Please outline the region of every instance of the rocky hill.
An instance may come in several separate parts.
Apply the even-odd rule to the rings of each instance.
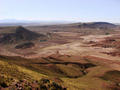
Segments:
[[[31,42],[25,42],[27,43],[23,43],[21,44],[16,46],[15,48],[18,49],[22,49],[31,48],[35,46],[35,44]]]
[[[13,31],[12,29],[12,33],[4,33],[4,35],[2,35],[1,39],[0,37],[0,43],[8,43],[6,44],[11,43],[16,43],[22,41],[28,41],[35,40],[39,38],[44,39],[42,38],[47,38],[44,34],[40,34],[30,31],[27,29],[23,27],[19,26],[20,27],[16,27]]]
[[[92,23],[83,23],[79,25],[78,26],[78,27],[83,28],[97,28],[104,29],[111,28],[115,28],[117,26],[111,23],[103,22],[94,22]]]

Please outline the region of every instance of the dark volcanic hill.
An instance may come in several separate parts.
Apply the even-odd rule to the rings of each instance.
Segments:
[[[0,43],[16,43],[22,41],[28,41],[35,40],[41,37],[42,38],[46,38],[46,36],[42,34],[40,34],[30,31],[27,29],[20,26],[18,27],[16,27],[13,31],[15,32],[10,33],[6,33],[3,35],[2,36],[0,39]]]
[[[116,26],[116,25],[111,23],[105,22],[95,22],[91,23],[83,23],[79,25],[78,26],[78,27],[83,28],[97,28],[104,29],[111,28],[115,28]]]
[[[14,48],[19,49],[24,49],[31,48],[35,46],[35,44],[31,42],[26,42],[28,43],[23,43],[19,45],[18,45]]]

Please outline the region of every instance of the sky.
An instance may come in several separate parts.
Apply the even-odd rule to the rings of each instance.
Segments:
[[[71,21],[84,22],[101,21],[105,21],[109,22],[120,23],[120,0],[0,0],[0,20],[7,19],[27,20],[45,21]]]

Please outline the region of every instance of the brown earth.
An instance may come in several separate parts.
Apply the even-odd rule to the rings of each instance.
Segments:
[[[63,26],[65,25],[56,26],[52,25],[54,26],[47,26],[25,27],[27,28],[38,33],[41,33],[48,36],[49,39],[45,40],[35,40],[31,41],[36,45],[34,47],[30,48],[19,49],[15,49],[15,46],[19,44],[20,43],[14,44],[4,45],[0,44],[0,53],[1,57],[0,58],[4,61],[10,62],[17,65],[26,67],[28,69],[33,70],[42,74],[44,74],[50,76],[56,76],[62,78],[65,83],[65,85],[71,88],[78,88],[76,89],[69,89],[72,90],[89,90],[88,87],[89,87],[93,90],[97,90],[96,87],[103,88],[103,87],[108,89],[100,89],[98,90],[109,90],[109,89],[114,90],[119,90],[119,82],[115,82],[109,78],[105,79],[105,80],[100,78],[102,77],[116,77],[116,71],[117,71],[117,76],[119,76],[120,66],[120,54],[119,50],[120,46],[120,32],[118,28],[112,29],[114,28],[106,28],[108,29],[102,28],[97,29],[95,28],[82,28],[74,26]],[[109,76],[109,72],[111,73],[110,71],[113,71],[112,73],[115,73],[115,75],[113,76]],[[99,83],[99,87],[95,82],[95,81]],[[26,42],[21,42],[24,43]]]

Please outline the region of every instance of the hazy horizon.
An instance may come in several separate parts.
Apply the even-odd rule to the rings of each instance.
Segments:
[[[59,0],[61,1],[55,0],[35,0],[15,0],[0,0],[0,21],[5,20],[16,20],[20,21],[24,20],[33,21],[42,21],[49,22],[47,21],[54,22],[58,21],[75,22],[98,22],[98,21],[116,23],[120,23],[120,11],[119,13],[120,7],[120,1],[118,0],[83,0]]]

